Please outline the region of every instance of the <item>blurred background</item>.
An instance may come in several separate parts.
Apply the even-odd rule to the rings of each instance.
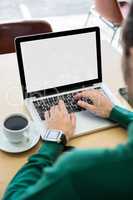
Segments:
[[[0,20],[13,20],[27,18],[31,17],[32,18],[40,18],[58,16],[64,16],[73,15],[86,14],[88,13],[89,5],[89,0],[1,0],[0,3],[0,11],[1,9],[0,16]]]
[[[123,20],[118,24],[112,23],[108,17],[108,12],[110,16],[110,14],[106,8],[110,10],[114,7],[107,4],[114,4],[121,2],[120,8],[122,8],[124,12],[127,10],[127,6],[125,6],[125,2],[130,2],[130,0],[123,1],[121,0],[112,1],[110,0],[0,0],[0,23],[13,22],[23,20],[39,20],[37,19],[45,20],[51,24],[53,31],[60,31],[73,29],[94,26],[99,26],[101,30],[102,39],[107,40],[118,50],[120,49],[119,46],[121,27]],[[115,10],[111,11],[111,15],[117,15],[116,5],[114,5]],[[97,10],[97,5],[100,6]]]

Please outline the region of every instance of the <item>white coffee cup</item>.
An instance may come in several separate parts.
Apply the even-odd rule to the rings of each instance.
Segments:
[[[3,131],[9,142],[14,143],[18,143],[22,142],[26,140],[29,140],[29,127],[30,127],[29,123],[29,119],[24,115],[20,113],[14,113],[16,114],[12,114],[5,118],[5,119],[3,123]]]

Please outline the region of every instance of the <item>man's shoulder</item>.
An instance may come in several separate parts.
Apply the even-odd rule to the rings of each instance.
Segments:
[[[127,156],[127,148],[124,147],[124,145],[121,145],[117,147],[112,149],[105,149],[77,150],[73,150],[69,152],[62,154],[53,167],[46,172],[48,172],[52,173],[53,180],[54,182],[58,180],[69,181],[67,182],[74,180],[75,183],[78,179],[82,182],[89,183],[86,181],[94,180],[94,177],[99,177],[100,181],[103,176],[106,180],[106,177],[110,177],[111,180],[112,176],[113,176],[115,180],[115,175],[117,178],[117,172],[119,175],[119,171],[121,168],[121,173],[126,173],[125,169],[130,167],[131,161],[130,163],[131,159],[133,164],[133,156]]]

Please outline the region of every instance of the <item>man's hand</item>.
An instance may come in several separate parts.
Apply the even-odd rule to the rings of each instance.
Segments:
[[[77,104],[81,107],[86,109],[90,111],[98,116],[105,118],[108,118],[110,114],[113,107],[113,105],[109,99],[101,92],[94,89],[89,89],[91,90],[87,90],[77,94],[76,96],[75,94],[75,99],[79,100],[78,101]],[[91,100],[93,103],[94,104],[89,104],[81,100],[82,97],[83,99],[83,97],[91,99]]]
[[[49,129],[54,129],[63,131],[66,137],[67,141],[73,136],[76,125],[76,117],[74,113],[68,114],[68,112],[63,101],[61,100],[60,100],[58,105],[57,106],[53,106],[50,110],[49,112],[45,112],[45,117],[48,130]]]

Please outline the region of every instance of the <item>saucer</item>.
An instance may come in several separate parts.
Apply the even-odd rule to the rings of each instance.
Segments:
[[[28,150],[35,146],[38,142],[40,138],[40,134],[37,132],[39,132],[37,128],[37,126],[35,122],[30,122],[29,139],[27,140],[22,141],[24,142],[16,143],[17,144],[9,142],[7,138],[3,132],[2,125],[0,125],[0,150],[11,153],[20,153]]]

